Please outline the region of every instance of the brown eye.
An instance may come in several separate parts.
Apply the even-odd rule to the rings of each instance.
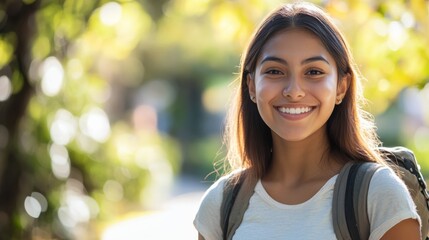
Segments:
[[[270,70],[265,73],[273,75],[278,75],[283,74],[281,71],[277,70]]]
[[[321,75],[325,73],[321,71],[316,69],[312,69],[310,70],[305,74],[308,75]]]

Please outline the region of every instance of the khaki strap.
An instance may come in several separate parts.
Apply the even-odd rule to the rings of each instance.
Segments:
[[[240,225],[244,217],[244,214],[247,209],[249,205],[249,201],[254,192],[254,189],[257,183],[257,179],[248,175],[247,175],[239,191],[233,206],[229,217],[230,217],[228,228],[228,236],[227,240],[231,240],[236,230]]]
[[[351,168],[353,164],[349,161],[341,170],[336,180],[334,187],[333,199],[332,208],[332,216],[334,231],[337,239],[347,240],[351,240],[347,226],[345,212],[345,195],[347,184],[348,176]]]
[[[230,177],[227,181],[224,190],[223,195],[223,199],[221,207],[221,224],[223,232],[223,240],[231,240],[236,230],[240,225],[242,221],[244,214],[248,207],[250,199],[254,192],[254,189],[257,183],[258,179],[255,178],[248,173],[248,169]]]
[[[357,239],[368,239],[370,232],[370,226],[367,209],[368,190],[371,179],[375,172],[381,165],[374,163],[355,163],[349,162],[343,167],[338,176],[334,188],[332,211],[332,215],[334,230],[337,238],[346,240]],[[350,178],[350,169],[355,168],[355,174],[354,178]],[[352,194],[351,201],[347,203],[346,197],[350,194]],[[353,207],[349,210],[346,206]]]
[[[363,163],[359,169],[355,181],[355,193],[353,198],[355,215],[357,219],[357,225],[361,239],[368,239],[370,234],[370,225],[367,208],[368,193],[370,181],[371,181],[372,177],[376,171],[378,169],[382,166],[374,163]]]

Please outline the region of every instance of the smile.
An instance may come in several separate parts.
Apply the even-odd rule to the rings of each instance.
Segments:
[[[297,114],[295,115],[306,113],[311,111],[312,109],[312,107],[306,107],[292,108],[282,107],[278,107],[278,110],[283,113],[292,114]]]

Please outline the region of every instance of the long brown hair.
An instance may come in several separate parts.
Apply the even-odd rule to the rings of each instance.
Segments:
[[[380,153],[376,150],[379,142],[371,116],[362,109],[363,98],[360,86],[360,77],[347,43],[342,35],[329,16],[319,8],[310,3],[296,3],[285,5],[271,13],[262,23],[253,36],[241,60],[238,90],[227,118],[225,138],[228,149],[227,159],[232,169],[239,168],[248,168],[255,177],[263,177],[271,161],[272,139],[270,128],[264,123],[255,104],[250,100],[249,91],[246,79],[248,74],[254,74],[257,60],[263,47],[268,40],[280,31],[291,28],[301,28],[311,32],[319,38],[327,50],[336,61],[338,76],[338,85],[346,75],[349,79],[349,86],[342,103],[336,106],[327,122],[327,132],[331,151],[339,155],[343,161],[373,161],[383,163]]]

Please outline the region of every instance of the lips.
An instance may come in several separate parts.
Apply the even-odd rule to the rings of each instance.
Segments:
[[[280,114],[283,118],[292,121],[297,121],[305,118],[311,114],[314,109],[317,107],[313,106],[307,106],[303,105],[299,106],[294,106],[288,105],[290,106],[275,106],[275,108]]]

